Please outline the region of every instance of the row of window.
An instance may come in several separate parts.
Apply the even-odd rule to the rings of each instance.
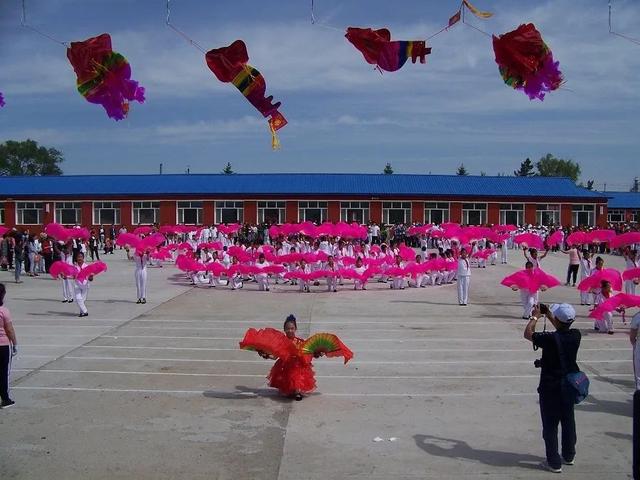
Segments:
[[[116,225],[121,224],[120,202],[104,201],[93,203],[93,225]],[[382,220],[383,224],[407,223],[411,222],[411,202],[395,201],[383,201],[382,206]],[[160,219],[160,201],[133,201],[132,206],[132,221],[133,225],[158,223]],[[16,202],[16,224],[35,225],[42,224],[44,220],[45,203],[39,202]],[[215,201],[215,223],[235,223],[244,221],[244,201]],[[367,223],[370,218],[370,201],[341,201],[340,206],[340,220],[348,222]],[[286,201],[257,201],[257,222],[284,223],[286,216]],[[328,201],[298,201],[298,221],[325,222],[328,218]],[[178,224],[202,224],[204,220],[203,215],[203,201],[176,201]],[[81,202],[55,202],[54,222],[69,225],[81,223]],[[487,223],[487,203],[462,203],[462,224],[477,225]],[[425,202],[424,219],[425,223],[443,223],[450,221],[450,206],[448,202]],[[524,223],[524,204],[499,204],[499,223],[520,225]],[[560,224],[560,204],[536,204],[536,222],[543,225]],[[572,225],[595,225],[595,205],[572,205]],[[608,222],[625,222],[625,211],[613,209],[608,211]],[[0,202],[0,225],[5,223],[4,205]],[[635,211],[633,221],[640,222],[640,211]]]

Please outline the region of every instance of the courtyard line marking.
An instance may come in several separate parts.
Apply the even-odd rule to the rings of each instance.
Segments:
[[[481,324],[524,325],[524,320],[520,318],[505,318],[504,321],[488,321],[481,319],[474,321],[466,321],[440,322],[434,323],[428,320],[416,321],[411,322],[403,321],[354,321],[350,320],[346,321],[330,321],[314,320],[314,324],[327,325],[360,325],[364,324],[375,325],[379,324],[390,325],[418,325],[422,326],[431,325],[440,325]],[[269,320],[197,320],[177,319],[173,320],[169,319],[141,319],[133,321],[136,323],[168,323],[173,324],[177,323],[226,324],[255,325],[255,324],[280,326],[281,320],[267,321]],[[572,325],[579,324],[593,324],[593,321],[574,321]]]
[[[198,362],[221,363],[247,363],[264,364],[263,360],[212,359],[170,358],[136,357],[105,357],[83,356],[62,356],[59,360],[108,360],[147,361]],[[350,362],[350,365],[419,365],[450,364],[454,365],[459,364],[531,364],[531,359],[525,360],[477,360],[427,361],[360,361],[354,360]],[[631,359],[620,359],[618,360],[580,360],[580,364],[630,363]],[[22,358],[50,358],[50,356],[39,356],[23,355]],[[343,366],[342,362],[328,362],[322,365],[332,365]]]
[[[352,397],[493,397],[538,397],[538,392],[532,393],[502,393],[498,394],[494,393],[421,393],[320,393],[319,396]],[[13,390],[71,391],[78,392],[122,393],[165,394],[176,394],[203,395],[209,390],[175,390],[153,389],[127,389],[105,388],[65,387],[14,386]],[[248,396],[258,398],[265,396],[277,396],[277,392],[268,391],[258,394],[251,392],[224,392],[227,393],[234,393],[240,396]],[[603,391],[601,392],[590,392],[590,395],[597,396],[609,395],[616,396],[629,396],[632,392],[620,391]]]
[[[418,375],[412,376],[368,375],[316,375],[316,378],[329,379],[382,379],[386,380],[393,379],[409,380],[414,379],[444,379],[448,380],[455,379],[508,379],[531,378],[539,378],[539,374],[530,374],[528,375],[428,375],[422,376]],[[41,369],[38,373],[78,373],[132,375],[153,375],[176,376],[213,377],[227,378],[242,377],[248,377],[265,378],[265,374],[223,374],[201,373],[167,372],[118,371],[106,370],[79,370],[57,369]],[[604,377],[634,377],[634,374],[608,374]],[[32,369],[12,369],[12,371],[32,371]],[[596,379],[601,376],[595,376]]]
[[[33,325],[19,324],[20,329],[25,328],[73,328],[114,328],[117,326],[111,325],[76,325],[72,324],[66,325],[44,324],[40,325],[40,324]]]
[[[411,337],[413,338],[388,339],[390,338],[375,339],[359,338],[355,339],[343,336],[343,339],[348,338],[348,342],[396,342],[400,343],[407,342],[457,342],[457,341],[466,343],[473,342],[508,342],[512,343],[523,340],[521,335],[515,335],[514,337],[502,338],[476,338],[472,337],[438,338],[429,337],[419,338]],[[98,338],[145,338],[168,339],[176,339],[221,340],[238,342],[241,340],[240,336],[236,337],[216,337],[194,336],[178,336],[156,335],[102,335]],[[597,338],[582,337],[581,342],[590,341],[623,341],[629,343],[628,335],[611,338],[604,335],[598,335]]]
[[[507,352],[522,352],[531,353],[531,348],[513,349],[468,349],[464,348],[436,349],[426,347],[422,349],[358,349],[358,352],[408,352],[412,353],[423,352],[433,352],[437,353],[454,352],[500,353]],[[171,350],[198,351],[218,351],[241,352],[242,350],[238,348],[189,347],[151,346],[123,345],[83,345],[79,348],[102,348],[125,349]],[[600,351],[609,352],[620,351],[629,352],[631,348],[581,348],[579,352],[590,351]],[[75,345],[35,344],[21,344],[21,347],[43,347],[48,348],[63,347],[67,348],[77,346]]]

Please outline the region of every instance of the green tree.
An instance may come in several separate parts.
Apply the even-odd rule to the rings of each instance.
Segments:
[[[463,163],[458,168],[456,174],[462,176],[468,176],[469,174],[466,169]]]
[[[230,175],[235,173],[232,169],[231,163],[229,161],[222,171],[223,174]]]
[[[14,141],[10,140],[0,145],[0,175],[5,176],[25,175],[32,176],[61,175],[62,171],[59,165],[64,159],[61,152],[53,148],[47,148],[40,146],[33,140],[28,139],[25,141]]]
[[[526,158],[521,164],[519,170],[514,171],[514,175],[517,176],[522,176],[527,177],[536,175],[534,171],[535,167],[529,158]]]
[[[394,171],[391,164],[389,163],[387,163],[383,171],[383,173],[388,175],[394,173]]]
[[[554,157],[552,154],[548,154],[543,157],[535,164],[538,171],[538,175],[545,177],[570,177],[575,183],[582,172],[579,164],[571,160],[567,160]]]

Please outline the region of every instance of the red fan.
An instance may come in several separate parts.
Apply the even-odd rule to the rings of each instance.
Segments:
[[[610,240],[609,245],[612,248],[618,248],[629,245],[638,244],[640,243],[640,232],[629,232],[618,235],[614,238]]]
[[[540,249],[540,250],[544,248],[543,240],[540,236],[532,233],[523,233],[514,237],[514,242],[522,246],[525,246],[531,248]]]
[[[639,283],[640,277],[640,268],[632,268],[634,269],[629,269],[624,271],[622,275],[623,280],[628,281],[632,281],[637,284]]]
[[[546,239],[546,243],[548,247],[554,247],[560,244],[562,241],[564,237],[564,233],[560,229],[552,234]]]
[[[560,285],[560,281],[552,275],[546,274],[542,269],[534,269],[530,271],[525,269],[517,272],[504,278],[501,282],[502,285],[515,289],[523,289],[531,292],[535,292],[539,290],[545,290]]]
[[[590,243],[590,240],[586,232],[574,232],[567,237],[567,244],[571,246],[574,245],[581,245]]]
[[[64,278],[75,278],[78,273],[78,269],[76,266],[60,261],[56,261],[51,264],[49,273],[52,277],[57,279],[61,276]]]
[[[271,328],[259,329],[249,328],[245,334],[244,338],[239,344],[240,348],[246,350],[251,350],[267,354],[276,358],[286,358],[297,353],[298,350],[294,343],[281,331]]]
[[[88,265],[84,268],[80,270],[80,271],[77,275],[77,280],[81,282],[86,280],[90,276],[95,276],[103,272],[107,271],[107,264],[101,261],[97,261]]]
[[[603,302],[590,313],[589,317],[597,319],[601,319],[605,313],[612,312],[619,309],[631,308],[636,307],[640,307],[640,296],[620,293]]]
[[[139,236],[129,233],[122,233],[117,236],[116,242],[116,246],[126,246],[134,248],[137,248],[141,240]]]
[[[578,290],[587,292],[596,289],[601,288],[601,281],[609,281],[613,290],[618,290],[619,292],[622,288],[622,277],[619,271],[611,268],[605,268],[601,270],[594,270],[593,274],[581,281],[577,287]]]
[[[344,345],[336,335],[329,333],[317,333],[308,338],[302,345],[301,350],[304,354],[309,354],[316,355],[321,353],[329,357],[343,356],[345,365],[353,357],[353,353],[349,348]]]

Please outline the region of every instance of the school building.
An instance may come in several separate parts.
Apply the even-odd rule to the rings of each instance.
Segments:
[[[611,223],[618,223],[622,222],[629,223],[640,223],[640,193],[636,192],[603,192],[609,198],[608,203],[608,221]]]
[[[9,227],[29,228],[33,232],[39,231],[42,225],[52,222],[87,226],[165,224],[263,223],[344,221],[363,223],[431,223],[456,222],[470,225],[491,224],[550,224],[604,226],[608,219],[608,195],[578,187],[569,178],[390,174],[284,174],[81,175],[37,177],[0,177],[0,224]]]

